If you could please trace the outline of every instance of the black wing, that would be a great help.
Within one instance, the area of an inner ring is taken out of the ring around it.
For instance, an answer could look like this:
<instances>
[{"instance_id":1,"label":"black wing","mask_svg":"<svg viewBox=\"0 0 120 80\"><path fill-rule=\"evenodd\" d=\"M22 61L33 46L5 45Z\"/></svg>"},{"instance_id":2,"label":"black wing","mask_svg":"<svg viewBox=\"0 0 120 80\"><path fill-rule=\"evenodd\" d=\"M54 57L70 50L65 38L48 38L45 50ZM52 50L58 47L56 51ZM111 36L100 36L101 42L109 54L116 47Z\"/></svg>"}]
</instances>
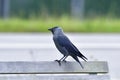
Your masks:
<instances>
[{"instance_id":1,"label":"black wing","mask_svg":"<svg viewBox=\"0 0 120 80\"><path fill-rule=\"evenodd\" d=\"M68 52L73 54L74 52L74 55L78 56L84 60L85 61L88 59L82 54L81 53L72 43L66 36L60 36L57 38L59 45L60 45L64 47L68 50Z\"/></svg>"}]
</instances>

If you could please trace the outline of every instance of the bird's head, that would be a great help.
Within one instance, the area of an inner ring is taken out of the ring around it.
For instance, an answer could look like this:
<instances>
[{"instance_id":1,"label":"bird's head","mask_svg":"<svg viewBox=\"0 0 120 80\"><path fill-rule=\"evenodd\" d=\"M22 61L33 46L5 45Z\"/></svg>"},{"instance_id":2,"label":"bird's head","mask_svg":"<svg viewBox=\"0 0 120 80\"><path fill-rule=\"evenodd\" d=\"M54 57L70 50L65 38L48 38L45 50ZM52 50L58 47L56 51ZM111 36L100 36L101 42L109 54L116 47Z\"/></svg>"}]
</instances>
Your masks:
<instances>
[{"instance_id":1,"label":"bird's head","mask_svg":"<svg viewBox=\"0 0 120 80\"><path fill-rule=\"evenodd\" d=\"M52 28L47 29L52 32L53 35L55 31L62 30L60 27L56 26Z\"/></svg>"}]
</instances>

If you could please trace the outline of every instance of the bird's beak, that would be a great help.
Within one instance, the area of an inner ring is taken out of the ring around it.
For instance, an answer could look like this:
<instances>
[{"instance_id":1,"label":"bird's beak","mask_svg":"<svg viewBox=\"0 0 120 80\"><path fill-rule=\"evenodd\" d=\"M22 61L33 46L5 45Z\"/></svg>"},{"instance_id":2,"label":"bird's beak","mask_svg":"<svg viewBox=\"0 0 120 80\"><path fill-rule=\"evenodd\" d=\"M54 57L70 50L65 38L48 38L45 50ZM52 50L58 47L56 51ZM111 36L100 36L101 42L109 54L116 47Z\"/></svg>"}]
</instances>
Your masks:
<instances>
[{"instance_id":1,"label":"bird's beak","mask_svg":"<svg viewBox=\"0 0 120 80\"><path fill-rule=\"evenodd\" d=\"M51 28L47 29L50 31L53 29Z\"/></svg>"}]
</instances>

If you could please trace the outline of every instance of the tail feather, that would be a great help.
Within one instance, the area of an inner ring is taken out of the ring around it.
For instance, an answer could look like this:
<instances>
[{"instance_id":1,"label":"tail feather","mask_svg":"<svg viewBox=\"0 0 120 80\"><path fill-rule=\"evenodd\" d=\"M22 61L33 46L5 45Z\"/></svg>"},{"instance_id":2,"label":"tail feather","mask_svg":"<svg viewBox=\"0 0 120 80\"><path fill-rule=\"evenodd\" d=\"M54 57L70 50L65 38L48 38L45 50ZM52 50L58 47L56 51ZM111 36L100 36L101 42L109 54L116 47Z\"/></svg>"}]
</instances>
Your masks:
<instances>
[{"instance_id":1,"label":"tail feather","mask_svg":"<svg viewBox=\"0 0 120 80\"><path fill-rule=\"evenodd\" d=\"M78 56L83 59L83 60L87 62L88 59L87 59L80 51Z\"/></svg>"},{"instance_id":2,"label":"tail feather","mask_svg":"<svg viewBox=\"0 0 120 80\"><path fill-rule=\"evenodd\" d=\"M83 58L87 60L88 60L83 54L82 56Z\"/></svg>"},{"instance_id":3,"label":"tail feather","mask_svg":"<svg viewBox=\"0 0 120 80\"><path fill-rule=\"evenodd\" d=\"M81 57L86 63L87 61L84 57Z\"/></svg>"},{"instance_id":4,"label":"tail feather","mask_svg":"<svg viewBox=\"0 0 120 80\"><path fill-rule=\"evenodd\" d=\"M83 55L81 57L83 60L87 62L88 59Z\"/></svg>"},{"instance_id":5,"label":"tail feather","mask_svg":"<svg viewBox=\"0 0 120 80\"><path fill-rule=\"evenodd\" d=\"M82 69L84 68L82 64L79 60L77 56L72 56L80 65Z\"/></svg>"}]
</instances>

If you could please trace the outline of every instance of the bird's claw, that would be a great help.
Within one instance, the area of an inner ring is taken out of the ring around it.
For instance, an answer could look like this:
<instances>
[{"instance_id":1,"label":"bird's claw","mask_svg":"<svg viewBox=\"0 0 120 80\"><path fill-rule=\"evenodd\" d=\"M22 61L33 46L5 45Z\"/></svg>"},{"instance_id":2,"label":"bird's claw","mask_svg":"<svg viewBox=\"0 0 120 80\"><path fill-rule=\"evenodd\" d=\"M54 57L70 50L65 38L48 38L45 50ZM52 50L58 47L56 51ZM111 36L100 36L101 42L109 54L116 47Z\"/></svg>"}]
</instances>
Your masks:
<instances>
[{"instance_id":1,"label":"bird's claw","mask_svg":"<svg viewBox=\"0 0 120 80\"><path fill-rule=\"evenodd\" d=\"M62 61L66 63L68 61L64 60Z\"/></svg>"},{"instance_id":2,"label":"bird's claw","mask_svg":"<svg viewBox=\"0 0 120 80\"><path fill-rule=\"evenodd\" d=\"M60 60L56 60L54 61L58 62L59 66L61 66L61 61Z\"/></svg>"}]
</instances>

